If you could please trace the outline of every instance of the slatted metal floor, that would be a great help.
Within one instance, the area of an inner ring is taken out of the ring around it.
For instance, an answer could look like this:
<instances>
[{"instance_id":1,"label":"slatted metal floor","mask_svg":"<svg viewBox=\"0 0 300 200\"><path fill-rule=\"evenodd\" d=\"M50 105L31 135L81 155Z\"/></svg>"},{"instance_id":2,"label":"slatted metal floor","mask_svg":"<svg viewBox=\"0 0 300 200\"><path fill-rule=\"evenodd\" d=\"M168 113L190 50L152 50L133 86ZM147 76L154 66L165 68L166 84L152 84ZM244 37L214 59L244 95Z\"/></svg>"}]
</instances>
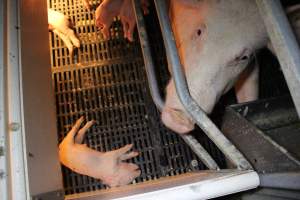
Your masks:
<instances>
[{"instance_id":1,"label":"slatted metal floor","mask_svg":"<svg viewBox=\"0 0 300 200\"><path fill-rule=\"evenodd\" d=\"M98 122L89 130L85 142L89 147L101 151L110 151L131 143L134 143L134 150L139 151L140 155L130 161L139 165L142 174L133 183L137 183L157 179L164 176L171 176L205 168L188 147L176 134L166 129L162 124L159 117L159 113L152 101L149 91L142 56L138 39L135 34L135 42L130 43L124 39L120 22L116 19L111 30L113 36L111 40L104 40L100 32L95 28L94 11L89 12L82 6L82 0L48 0L49 7L68 15L74 24L74 29L81 42L81 46L71 59L65 44L54 34L49 32L49 38L51 57L53 85L55 91L57 122L59 142L63 139L74 123L80 116L84 116L88 121L93 119ZM67 168L62 166L64 188L66 194L71 194L108 188L100 182L102 181L73 172ZM164 56L164 49L161 43L162 39L159 32L149 35L154 48L155 60L158 66L162 88L168 79L166 63ZM204 146L210 151L217 162L222 166L224 165L224 158L214 145L203 135L200 139ZM148 16L147 21L153 26L157 25L154 17ZM100 1L90 1L96 8Z\"/></svg>"}]
</instances>

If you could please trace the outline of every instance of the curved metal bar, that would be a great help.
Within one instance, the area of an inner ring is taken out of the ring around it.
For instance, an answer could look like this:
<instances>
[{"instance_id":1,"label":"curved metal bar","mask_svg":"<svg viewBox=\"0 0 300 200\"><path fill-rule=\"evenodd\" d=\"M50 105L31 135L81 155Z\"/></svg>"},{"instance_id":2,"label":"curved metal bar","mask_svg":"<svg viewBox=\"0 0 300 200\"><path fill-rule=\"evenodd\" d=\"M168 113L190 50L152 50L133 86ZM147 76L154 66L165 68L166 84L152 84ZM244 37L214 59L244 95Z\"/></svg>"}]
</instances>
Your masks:
<instances>
[{"instance_id":1,"label":"curved metal bar","mask_svg":"<svg viewBox=\"0 0 300 200\"><path fill-rule=\"evenodd\" d=\"M147 76L151 94L153 100L157 107L161 111L164 106L164 102L160 94L155 73L153 61L149 44L149 41L141 9L140 0L132 0L134 7L139 36L142 50L144 59ZM219 167L210 155L194 137L190 135L181 135L182 139L189 145L192 150L206 166L210 169L219 169Z\"/></svg>"},{"instance_id":2,"label":"curved metal bar","mask_svg":"<svg viewBox=\"0 0 300 200\"><path fill-rule=\"evenodd\" d=\"M191 96L189 92L187 83L179 58L172 30L170 25L169 18L167 12L167 6L165 0L154 0L161 28L164 41L169 64L171 66L172 74L175 84L177 93L182 104L187 111L197 124L206 134L218 147L225 155L230 161L240 169L252 169L251 165L232 143L228 140L216 126L207 116L203 110L199 107L195 101Z\"/></svg>"},{"instance_id":3,"label":"curved metal bar","mask_svg":"<svg viewBox=\"0 0 300 200\"><path fill-rule=\"evenodd\" d=\"M160 111L163 109L164 105L164 101L160 94L158 83L155 73L154 67L154 63L152 58L151 49L150 51L149 41L142 12L141 9L141 5L140 0L136 1L132 0L132 3L134 8L137 25L138 32L140 40L141 47L143 55L145 66L147 76L151 95L155 104Z\"/></svg>"}]
</instances>

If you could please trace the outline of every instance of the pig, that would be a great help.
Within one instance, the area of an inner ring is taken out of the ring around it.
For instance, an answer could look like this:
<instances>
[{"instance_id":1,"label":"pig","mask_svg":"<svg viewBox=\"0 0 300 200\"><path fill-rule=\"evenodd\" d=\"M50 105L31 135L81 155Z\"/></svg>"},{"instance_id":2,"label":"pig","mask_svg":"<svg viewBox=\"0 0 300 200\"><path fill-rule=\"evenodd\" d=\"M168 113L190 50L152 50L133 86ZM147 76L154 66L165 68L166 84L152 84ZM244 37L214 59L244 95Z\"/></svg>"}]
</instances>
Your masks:
<instances>
[{"instance_id":1,"label":"pig","mask_svg":"<svg viewBox=\"0 0 300 200\"><path fill-rule=\"evenodd\" d=\"M259 66L255 59L254 63L249 65L241 74L236 82L234 86L236 97L238 103L243 103L257 100L259 96Z\"/></svg>"},{"instance_id":2,"label":"pig","mask_svg":"<svg viewBox=\"0 0 300 200\"><path fill-rule=\"evenodd\" d=\"M104 0L98 7L96 10L95 14L96 22L96 26L101 29L101 31L105 39L110 39L110 35L109 31L112 23L115 17L119 16L123 27L124 34L124 38L127 38L131 43L133 40L133 35L136 24L134 13L133 5L131 0ZM148 0L141 0L141 4L144 14L148 14L149 12L148 8L149 4Z\"/></svg>"},{"instance_id":3,"label":"pig","mask_svg":"<svg viewBox=\"0 0 300 200\"><path fill-rule=\"evenodd\" d=\"M268 35L258 9L255 1L251 0L170 0L169 5L169 15L176 42L181 63L184 70L191 95L205 113L210 113L221 95L227 92L237 82L236 90L240 95L240 101L256 99L258 95L257 84L258 74L259 70L257 66L252 67L252 71L245 71L247 66L250 64L257 50L266 46L269 44ZM166 88L166 102L161 114L161 118L163 122L167 127L180 134L184 134L190 132L194 127L194 123L183 107L177 96L173 79L171 79ZM247 88L254 91L247 98ZM296 30L299 30L299 24L296 23ZM245 74L244 78L241 74ZM240 78L241 81L236 81Z\"/></svg>"},{"instance_id":4,"label":"pig","mask_svg":"<svg viewBox=\"0 0 300 200\"><path fill-rule=\"evenodd\" d=\"M87 147L85 144L82 144L84 138L87 130L92 126L94 122L92 121L87 122L83 128L79 129L84 119L82 116L81 118L77 120L75 124L71 130L59 145L59 159L62 164L74 171L81 174L93 177L97 179L101 179L104 183L112 187L120 186L128 184L141 174L138 166L136 164L124 162L125 161L132 158L137 156L139 152L129 152L133 146L132 144L128 145L116 150L107 152L100 152Z\"/></svg>"},{"instance_id":5,"label":"pig","mask_svg":"<svg viewBox=\"0 0 300 200\"><path fill-rule=\"evenodd\" d=\"M236 92L237 102L240 103L257 100L259 95L259 66L257 61L256 60L245 69L239 77L237 81L234 86ZM288 16L295 34L297 40L300 41L300 11L300 5L296 5L289 7L285 10ZM274 54L273 46L272 48L271 43L268 43L267 46Z\"/></svg>"},{"instance_id":6,"label":"pig","mask_svg":"<svg viewBox=\"0 0 300 200\"><path fill-rule=\"evenodd\" d=\"M53 9L48 9L48 26L50 30L51 30L61 38L67 47L69 51L70 55L73 55L74 46L75 48L79 48L80 46L80 42L78 38L76 36L74 32L70 27L71 27L71 24L69 18L61 13L57 11L51 10Z\"/></svg>"}]
</instances>

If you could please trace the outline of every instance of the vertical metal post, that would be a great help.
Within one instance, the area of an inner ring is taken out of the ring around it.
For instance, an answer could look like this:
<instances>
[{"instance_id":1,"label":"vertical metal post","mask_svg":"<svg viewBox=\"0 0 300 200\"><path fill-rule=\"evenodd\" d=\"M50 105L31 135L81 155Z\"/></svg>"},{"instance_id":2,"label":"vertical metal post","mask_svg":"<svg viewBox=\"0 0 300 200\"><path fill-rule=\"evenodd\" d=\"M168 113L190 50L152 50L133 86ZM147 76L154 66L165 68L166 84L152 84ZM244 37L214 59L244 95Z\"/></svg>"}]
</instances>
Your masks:
<instances>
[{"instance_id":1,"label":"vertical metal post","mask_svg":"<svg viewBox=\"0 0 300 200\"><path fill-rule=\"evenodd\" d=\"M184 107L194 120L197 124L207 135L218 147L225 155L230 161L240 169L252 169L251 165L232 143L226 138L216 126L207 116L203 110L199 107L195 101L191 96L189 92L186 80L179 58L175 42L175 39L170 24L167 10L167 6L165 0L154 0L161 28L164 41L169 64L172 70L172 75L175 83L176 89L178 95L180 100Z\"/></svg>"},{"instance_id":2,"label":"vertical metal post","mask_svg":"<svg viewBox=\"0 0 300 200\"><path fill-rule=\"evenodd\" d=\"M6 48L6 1L0 1L0 50L1 48L0 55L0 199L6 200L10 200L9 186L8 167L9 169L8 161L9 163L8 156L8 146L7 133L6 135L7 129L7 124L6 93L6 66L5 68L6 62L6 53L7 55Z\"/></svg>"},{"instance_id":3,"label":"vertical metal post","mask_svg":"<svg viewBox=\"0 0 300 200\"><path fill-rule=\"evenodd\" d=\"M6 132L9 142L7 151L9 156L10 168L9 175L10 181L9 185L10 187L11 199L16 199L21 200L30 199L29 194L26 160L26 154L24 128L22 110L21 72L20 53L19 20L19 1L15 0L10 0L6 2L7 4L7 56L7 74L6 72L7 80L7 105L8 125L8 129Z\"/></svg>"},{"instance_id":4,"label":"vertical metal post","mask_svg":"<svg viewBox=\"0 0 300 200\"><path fill-rule=\"evenodd\" d=\"M149 41L142 13L141 8L140 0L136 1L132 0L132 4L134 5L135 16L137 24L137 27L139 35L140 43L143 55L145 66L148 81L151 95L155 104L159 110L162 110L164 106L164 101L160 94L159 90L158 83L155 73L153 58L150 47L149 42Z\"/></svg>"},{"instance_id":5,"label":"vertical metal post","mask_svg":"<svg viewBox=\"0 0 300 200\"><path fill-rule=\"evenodd\" d=\"M144 59L146 71L149 85L152 98L158 109L162 110L164 106L164 102L159 92L156 75L155 74L153 58L151 54L150 46L145 24L143 17L142 11L141 9L140 0L132 0L134 7L140 41ZM210 155L194 137L190 135L182 135L181 137L192 150L199 158L209 169L213 169L216 170L220 168Z\"/></svg>"},{"instance_id":6,"label":"vertical metal post","mask_svg":"<svg viewBox=\"0 0 300 200\"><path fill-rule=\"evenodd\" d=\"M280 63L283 72L291 94L299 116L300 116L300 51L299 46L296 39L285 13L279 0L256 0L259 10L264 22L273 46Z\"/></svg>"}]
</instances>

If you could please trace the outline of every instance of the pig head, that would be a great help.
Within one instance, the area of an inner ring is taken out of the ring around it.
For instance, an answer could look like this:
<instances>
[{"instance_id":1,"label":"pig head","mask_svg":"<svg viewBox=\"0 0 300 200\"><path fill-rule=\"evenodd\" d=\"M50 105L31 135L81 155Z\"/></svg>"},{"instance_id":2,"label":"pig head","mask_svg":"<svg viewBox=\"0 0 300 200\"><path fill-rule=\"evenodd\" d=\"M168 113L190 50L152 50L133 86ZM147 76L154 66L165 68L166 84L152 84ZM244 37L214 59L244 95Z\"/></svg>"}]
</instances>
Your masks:
<instances>
[{"instance_id":1,"label":"pig head","mask_svg":"<svg viewBox=\"0 0 300 200\"><path fill-rule=\"evenodd\" d=\"M256 50L266 45L268 41L266 31L263 22L260 17L255 1L251 0L170 0L169 10L169 14L181 62L187 79L189 91L193 98L206 113L210 113L221 95L228 91L232 87L239 76L251 62ZM179 133L186 133L190 131L194 128L194 123L184 109L177 95L173 79L171 79L166 88L166 103L162 113L162 120L167 127Z\"/></svg>"}]
</instances>

